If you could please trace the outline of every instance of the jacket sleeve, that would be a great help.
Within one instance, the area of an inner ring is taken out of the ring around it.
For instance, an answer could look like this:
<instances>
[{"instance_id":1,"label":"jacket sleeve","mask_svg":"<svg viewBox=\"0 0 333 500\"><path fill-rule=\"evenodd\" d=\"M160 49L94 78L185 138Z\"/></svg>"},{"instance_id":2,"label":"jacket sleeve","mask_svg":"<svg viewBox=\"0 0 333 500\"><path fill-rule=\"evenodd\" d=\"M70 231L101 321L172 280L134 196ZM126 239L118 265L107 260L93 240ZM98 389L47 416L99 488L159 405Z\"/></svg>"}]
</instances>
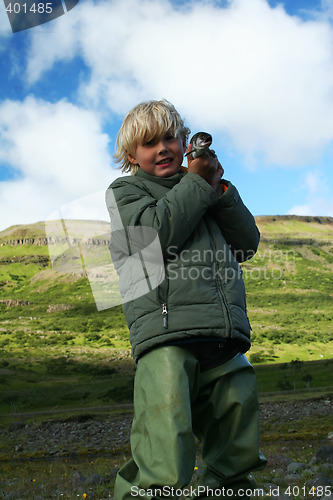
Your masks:
<instances>
[{"instance_id":1,"label":"jacket sleeve","mask_svg":"<svg viewBox=\"0 0 333 500\"><path fill-rule=\"evenodd\" d=\"M235 186L228 181L223 181L227 188L224 192L222 190L217 202L209 212L214 218L218 224L224 237L234 254L238 262L243 262L253 257L257 250L260 238L260 234L253 216L244 204Z\"/></svg>"},{"instance_id":2,"label":"jacket sleeve","mask_svg":"<svg viewBox=\"0 0 333 500\"><path fill-rule=\"evenodd\" d=\"M171 189L159 200L155 199L143 183L131 181L121 177L111 185L106 195L106 201L111 218L111 228L112 226L112 209L110 188L114 196L122 223L124 227L135 226L144 226L154 228L158 233L163 254L165 258L180 251L186 241L190 236L201 219L210 207L217 203L218 197L214 189L203 179L198 174L188 173Z\"/></svg>"}]
</instances>

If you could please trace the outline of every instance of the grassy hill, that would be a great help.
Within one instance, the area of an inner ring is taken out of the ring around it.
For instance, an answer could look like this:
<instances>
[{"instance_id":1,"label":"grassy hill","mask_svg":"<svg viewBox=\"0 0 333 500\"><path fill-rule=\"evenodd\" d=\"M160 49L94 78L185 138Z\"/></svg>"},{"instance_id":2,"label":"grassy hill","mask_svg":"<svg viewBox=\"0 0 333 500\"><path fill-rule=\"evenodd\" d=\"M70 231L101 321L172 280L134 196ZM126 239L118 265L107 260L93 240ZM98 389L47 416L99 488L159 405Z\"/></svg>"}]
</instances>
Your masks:
<instances>
[{"instance_id":1,"label":"grassy hill","mask_svg":"<svg viewBox=\"0 0 333 500\"><path fill-rule=\"evenodd\" d=\"M131 395L131 379L133 372L127 329L121 306L98 311L84 270L76 267L75 272L63 273L51 266L43 222L29 225L13 226L0 233L0 409L5 411L65 406L114 403ZM288 363L288 369L277 373L268 380L263 366L258 367L259 386L262 391L292 388L320 387L327 384L333 347L333 218L325 217L263 216L255 218L261 233L261 242L256 256L242 266L247 292L248 310L253 330L253 347L248 355L253 363ZM96 247L99 255L107 251L107 242L103 236ZM96 234L108 233L108 223L97 222ZM323 360L319 377L314 373L314 360ZM83 235L92 222L80 221ZM296 360L303 362L298 370L290 363ZM80 256L71 256L77 262Z\"/></svg>"},{"instance_id":2,"label":"grassy hill","mask_svg":"<svg viewBox=\"0 0 333 500\"><path fill-rule=\"evenodd\" d=\"M327 344L316 352L316 357L332 357L332 349L328 347L333 339L333 218L280 216L282 217L257 217L257 223L262 236L257 255L244 266L245 279L248 295L248 307L254 333L253 338L256 345L270 341L277 355L279 351L279 344L297 344L300 359L311 359L311 344Z\"/></svg>"}]
</instances>

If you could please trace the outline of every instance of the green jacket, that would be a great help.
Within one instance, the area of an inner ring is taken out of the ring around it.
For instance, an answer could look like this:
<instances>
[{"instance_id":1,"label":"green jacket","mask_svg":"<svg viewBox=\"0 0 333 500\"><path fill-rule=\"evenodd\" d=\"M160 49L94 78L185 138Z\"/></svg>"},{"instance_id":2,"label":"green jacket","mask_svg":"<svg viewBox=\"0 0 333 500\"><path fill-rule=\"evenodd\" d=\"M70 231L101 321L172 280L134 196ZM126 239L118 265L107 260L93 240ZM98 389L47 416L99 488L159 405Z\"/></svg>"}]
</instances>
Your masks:
<instances>
[{"instance_id":1,"label":"green jacket","mask_svg":"<svg viewBox=\"0 0 333 500\"><path fill-rule=\"evenodd\" d=\"M111 219L111 254L113 240L114 248L113 258L117 253L117 246L113 223L114 208L111 201L115 199L124 229L139 226L153 228L157 232L163 254L165 277L158 287L141 296L122 304L129 329L133 355L135 361L146 350L164 343L196 338L234 339L239 341L241 350L245 353L250 347L250 326L246 311L245 290L239 263L253 256L257 249L260 236L253 217L243 203L236 188L230 182L224 181L228 188L219 194L199 175L192 173L178 173L166 179L153 176L139 169L135 175L121 177L112 183L105 196ZM118 270L123 289L135 286L133 278L123 273L120 266Z\"/></svg>"}]
</instances>

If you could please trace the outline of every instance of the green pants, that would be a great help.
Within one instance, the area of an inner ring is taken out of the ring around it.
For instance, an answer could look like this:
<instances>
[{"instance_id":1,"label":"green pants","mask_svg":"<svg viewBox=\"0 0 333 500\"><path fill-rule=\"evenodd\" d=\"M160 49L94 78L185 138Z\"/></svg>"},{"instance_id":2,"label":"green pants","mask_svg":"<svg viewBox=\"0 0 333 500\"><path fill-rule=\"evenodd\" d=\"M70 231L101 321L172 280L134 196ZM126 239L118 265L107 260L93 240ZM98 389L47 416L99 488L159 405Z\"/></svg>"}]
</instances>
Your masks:
<instances>
[{"instance_id":1,"label":"green pants","mask_svg":"<svg viewBox=\"0 0 333 500\"><path fill-rule=\"evenodd\" d=\"M251 471L265 467L266 460L259 451L258 429L259 425L256 380L253 368L242 353L220 366L200 373L199 362L191 351L179 346L166 346L150 351L139 360L135 378L134 395L134 417L131 438L132 459L119 470L115 483L114 500L134 500L177 499L183 488L185 497L215 500L223 498L246 499L245 491L257 487ZM202 443L202 456L206 469L194 492L187 487L193 474L196 457L195 435ZM223 496L223 488L229 492Z\"/></svg>"}]
</instances>

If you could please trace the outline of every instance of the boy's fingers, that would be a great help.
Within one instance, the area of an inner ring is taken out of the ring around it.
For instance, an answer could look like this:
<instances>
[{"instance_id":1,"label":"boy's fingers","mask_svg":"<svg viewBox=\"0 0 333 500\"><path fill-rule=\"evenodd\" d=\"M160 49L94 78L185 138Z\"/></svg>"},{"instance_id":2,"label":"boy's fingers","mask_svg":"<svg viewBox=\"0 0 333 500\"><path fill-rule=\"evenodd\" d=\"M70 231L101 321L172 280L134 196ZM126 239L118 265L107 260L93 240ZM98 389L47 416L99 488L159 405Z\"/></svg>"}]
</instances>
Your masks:
<instances>
[{"instance_id":1,"label":"boy's fingers","mask_svg":"<svg viewBox=\"0 0 333 500\"><path fill-rule=\"evenodd\" d=\"M224 170L222 166L218 160L218 170L221 176L221 179L224 174Z\"/></svg>"}]
</instances>

